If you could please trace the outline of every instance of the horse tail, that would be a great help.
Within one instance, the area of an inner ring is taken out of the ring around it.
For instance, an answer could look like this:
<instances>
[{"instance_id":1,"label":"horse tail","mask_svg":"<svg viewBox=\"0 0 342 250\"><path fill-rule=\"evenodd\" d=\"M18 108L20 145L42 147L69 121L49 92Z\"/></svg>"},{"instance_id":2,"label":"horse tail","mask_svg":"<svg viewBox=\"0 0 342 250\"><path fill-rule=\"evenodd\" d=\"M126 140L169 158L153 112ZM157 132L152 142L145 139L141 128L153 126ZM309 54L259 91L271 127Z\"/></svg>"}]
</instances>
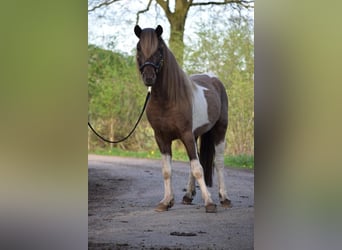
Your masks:
<instances>
[{"instance_id":1,"label":"horse tail","mask_svg":"<svg viewBox=\"0 0 342 250\"><path fill-rule=\"evenodd\" d=\"M199 159L204 171L204 176L205 182L208 187L212 187L213 165L214 158L215 154L215 147L213 137L212 135L211 130L201 135L200 140L200 150Z\"/></svg>"}]
</instances>

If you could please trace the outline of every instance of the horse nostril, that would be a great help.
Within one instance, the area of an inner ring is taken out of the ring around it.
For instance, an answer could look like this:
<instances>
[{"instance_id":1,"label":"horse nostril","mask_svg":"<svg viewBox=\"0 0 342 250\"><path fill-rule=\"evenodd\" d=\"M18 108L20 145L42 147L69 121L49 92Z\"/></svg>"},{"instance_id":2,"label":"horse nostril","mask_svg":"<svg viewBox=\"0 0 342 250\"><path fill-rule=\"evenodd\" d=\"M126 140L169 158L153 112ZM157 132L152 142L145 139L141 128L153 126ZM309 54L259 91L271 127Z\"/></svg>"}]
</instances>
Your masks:
<instances>
[{"instance_id":1,"label":"horse nostril","mask_svg":"<svg viewBox=\"0 0 342 250\"><path fill-rule=\"evenodd\" d=\"M145 85L150 86L152 86L155 82L156 78L155 77L151 75L152 76L148 76L144 77L144 80L143 78Z\"/></svg>"}]
</instances>

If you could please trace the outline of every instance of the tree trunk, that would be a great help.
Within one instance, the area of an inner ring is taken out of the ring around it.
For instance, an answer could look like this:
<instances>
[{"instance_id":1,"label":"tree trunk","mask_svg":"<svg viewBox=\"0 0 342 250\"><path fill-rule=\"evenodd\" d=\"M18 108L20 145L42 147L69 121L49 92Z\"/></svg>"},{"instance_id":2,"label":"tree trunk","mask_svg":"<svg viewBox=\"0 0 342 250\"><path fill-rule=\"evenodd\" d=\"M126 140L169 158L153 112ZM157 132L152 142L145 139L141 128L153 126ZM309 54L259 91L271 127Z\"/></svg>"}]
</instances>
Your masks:
<instances>
[{"instance_id":1,"label":"tree trunk","mask_svg":"<svg viewBox=\"0 0 342 250\"><path fill-rule=\"evenodd\" d=\"M177 61L181 67L183 66L184 48L184 43L183 41L184 37L184 33L185 19L183 24L182 20L176 18L172 18L172 21L170 21L171 30L169 44L171 50L175 56Z\"/></svg>"},{"instance_id":2,"label":"tree trunk","mask_svg":"<svg viewBox=\"0 0 342 250\"><path fill-rule=\"evenodd\" d=\"M191 1L183 0L175 0L175 11L172 13L168 5L168 1L161 0L157 0L157 2L161 7L164 11L167 18L170 24L170 29L171 29L169 45L171 50L175 56L180 66L183 66L184 44L184 35L185 23L188 11L191 5Z\"/></svg>"}]
</instances>

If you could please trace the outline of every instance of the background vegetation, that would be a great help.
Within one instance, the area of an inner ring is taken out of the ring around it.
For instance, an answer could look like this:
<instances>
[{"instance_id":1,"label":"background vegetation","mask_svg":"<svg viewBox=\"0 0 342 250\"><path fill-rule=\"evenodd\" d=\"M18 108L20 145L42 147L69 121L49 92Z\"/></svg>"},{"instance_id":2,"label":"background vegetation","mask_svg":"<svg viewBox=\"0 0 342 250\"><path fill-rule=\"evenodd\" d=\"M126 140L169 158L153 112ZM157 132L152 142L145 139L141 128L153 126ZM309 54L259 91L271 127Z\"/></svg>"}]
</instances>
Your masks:
<instances>
[{"instance_id":1,"label":"background vegetation","mask_svg":"<svg viewBox=\"0 0 342 250\"><path fill-rule=\"evenodd\" d=\"M220 77L227 90L229 101L229 124L226 136L227 141L226 156L235 156L242 164L237 165L253 166L254 162L254 58L253 31L253 22L245 18L240 18L232 23L230 19L225 23L221 23L223 28L214 31L213 27L217 27L215 21L201 26L192 42L184 47L184 70L189 74L201 72L212 72ZM104 136L112 140L119 139L125 136L133 126L141 110L146 94L146 89L141 82L136 66L134 56L102 49L93 45L89 45L88 70L89 97L89 119L95 128ZM89 131L88 138L88 151L93 152L119 152L113 149L140 152L148 152L143 157L151 157L159 150L154 140L153 131L144 116L136 131L131 138L122 143L114 145L103 142ZM179 142L173 144L173 150L180 160L184 157L184 148Z\"/></svg>"}]
</instances>

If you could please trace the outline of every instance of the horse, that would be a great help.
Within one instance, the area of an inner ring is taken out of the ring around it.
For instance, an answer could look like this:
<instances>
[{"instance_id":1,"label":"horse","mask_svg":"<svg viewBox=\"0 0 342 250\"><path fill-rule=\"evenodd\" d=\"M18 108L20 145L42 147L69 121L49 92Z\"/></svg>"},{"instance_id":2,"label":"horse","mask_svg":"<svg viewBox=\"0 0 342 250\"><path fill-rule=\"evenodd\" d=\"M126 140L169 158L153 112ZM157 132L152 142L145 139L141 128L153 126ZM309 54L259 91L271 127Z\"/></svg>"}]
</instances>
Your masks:
<instances>
[{"instance_id":1,"label":"horse","mask_svg":"<svg viewBox=\"0 0 342 250\"><path fill-rule=\"evenodd\" d=\"M187 76L178 64L174 56L162 38L163 28L159 24L156 29L150 28L141 29L139 25L135 25L134 32L139 39L136 48L136 63L144 84L152 89L146 110L146 116L154 132L155 139L162 156L162 173L164 181L164 197L154 210L160 212L166 211L174 205L174 195L171 182L172 174L171 164L172 154L171 145L173 140L179 139L184 145L190 161L190 172L186 192L181 203L190 205L196 193L195 186L195 180L199 185L207 213L217 213L217 206L213 201L207 187L212 187L213 168L216 168L219 190L219 199L223 207L231 207L231 201L228 197L224 180L224 160L225 136L228 124L228 98L222 82L213 74L199 74ZM199 153L197 140L200 140Z\"/></svg>"}]
</instances>

